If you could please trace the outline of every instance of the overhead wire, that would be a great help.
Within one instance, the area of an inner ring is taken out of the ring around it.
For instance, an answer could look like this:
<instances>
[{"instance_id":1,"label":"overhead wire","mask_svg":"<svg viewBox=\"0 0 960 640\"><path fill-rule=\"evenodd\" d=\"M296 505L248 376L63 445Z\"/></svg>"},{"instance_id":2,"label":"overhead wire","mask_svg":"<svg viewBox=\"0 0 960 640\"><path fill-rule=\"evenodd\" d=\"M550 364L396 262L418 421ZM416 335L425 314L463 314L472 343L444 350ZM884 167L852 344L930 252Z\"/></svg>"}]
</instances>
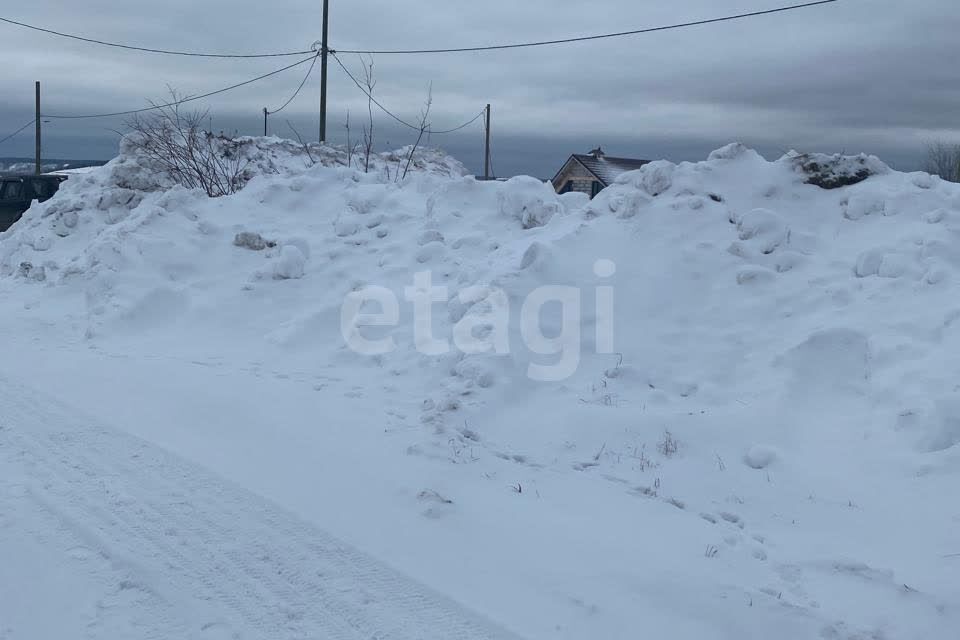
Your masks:
<instances>
[{"instance_id":1,"label":"overhead wire","mask_svg":"<svg viewBox=\"0 0 960 640\"><path fill-rule=\"evenodd\" d=\"M397 122L415 131L419 131L420 127L409 123L392 112L377 100L373 96L371 92L367 90L340 59L334 50L328 50L330 54L341 68L357 87L368 99L382 111Z\"/></svg>"},{"instance_id":2,"label":"overhead wire","mask_svg":"<svg viewBox=\"0 0 960 640\"><path fill-rule=\"evenodd\" d=\"M328 52L359 90L383 112L401 125L419 132L423 128L410 123L395 114L373 96L339 58L337 53L369 55L432 54L492 51L556 45L630 36L744 19L792 11L835 3L840 0L816 0L791 5L713 18L632 30L558 39L478 46L429 49L397 49L335 50L320 42L318 51L316 44L309 50L252 54L214 53L153 48L108 41L54 30L0 16L0 22L55 36L114 48L158 54L190 57L248 59L281 57L311 54L308 58L243 82L206 93L163 104L137 109L108 113L76 115L42 115L52 119L86 119L132 115L171 107L221 94L265 79L311 61L310 67L293 95L280 108L266 113L278 113L290 105L303 89L323 51ZM448 134L466 128L483 116L482 112L455 128L438 131L427 129L430 134ZM1 144L14 137L36 121L31 121L1 140Z\"/></svg>"},{"instance_id":3,"label":"overhead wire","mask_svg":"<svg viewBox=\"0 0 960 640\"><path fill-rule=\"evenodd\" d=\"M266 110L266 114L270 115L278 113L282 111L293 102L303 89L311 75L315 67L317 60L320 56L319 52L318 54L314 56L309 68L302 81L299 86L290 98L280 107L274 110Z\"/></svg>"},{"instance_id":4,"label":"overhead wire","mask_svg":"<svg viewBox=\"0 0 960 640\"><path fill-rule=\"evenodd\" d=\"M431 134L439 135L452 133L463 129L471 125L479 119L485 114L486 110L485 108L475 116L466 122L458 126L451 129L437 131L431 129L429 130Z\"/></svg>"},{"instance_id":5,"label":"overhead wire","mask_svg":"<svg viewBox=\"0 0 960 640\"><path fill-rule=\"evenodd\" d=\"M329 50L330 54L348 77L367 98L382 111L387 115L399 123L415 131L420 131L421 127L410 123L398 116L377 100L367 88L365 88L357 78L342 61L333 50ZM480 111L477 115L460 125L449 129L436 131L429 127L423 130L431 135L449 134L461 130L474 123L484 115L485 109Z\"/></svg>"},{"instance_id":6,"label":"overhead wire","mask_svg":"<svg viewBox=\"0 0 960 640\"><path fill-rule=\"evenodd\" d=\"M624 31L546 40L477 46L424 49L340 49L339 53L379 55L457 53L491 51L564 44L622 37L691 27L763 16L814 7L839 2L839 0L815 0L813 1L719 17ZM135 51L167 55L212 58L238 58L242 59L265 58L304 55L316 49L307 50L251 54L215 53L154 48L109 41L63 32L7 18L0 17L0 22L51 35L104 46ZM327 49L332 53L334 49Z\"/></svg>"},{"instance_id":7,"label":"overhead wire","mask_svg":"<svg viewBox=\"0 0 960 640\"><path fill-rule=\"evenodd\" d=\"M242 82L210 92L162 104L136 109L109 113L74 115L57 115L43 114L43 117L53 119L88 119L132 115L172 107L221 94L241 87L246 86L304 64L316 59L318 54L314 53L310 57L270 72Z\"/></svg>"},{"instance_id":8,"label":"overhead wire","mask_svg":"<svg viewBox=\"0 0 960 640\"><path fill-rule=\"evenodd\" d=\"M211 53L152 48L107 41L54 30L6 18L0 17L0 22L47 34L69 39L115 48L149 53L189 57L243 59L266 58L295 56L309 54L312 50L251 54Z\"/></svg>"},{"instance_id":9,"label":"overhead wire","mask_svg":"<svg viewBox=\"0 0 960 640\"><path fill-rule=\"evenodd\" d=\"M775 14L834 3L840 0L819 0L810 2L720 17L625 31L567 38L494 45L429 49L380 49L338 49L339 53L369 55L432 54L478 52L547 46L614 38L665 31Z\"/></svg>"},{"instance_id":10,"label":"overhead wire","mask_svg":"<svg viewBox=\"0 0 960 640\"><path fill-rule=\"evenodd\" d=\"M22 126L18 129L12 133L0 139L0 145L11 139L32 125L37 121L33 119Z\"/></svg>"}]
</instances>

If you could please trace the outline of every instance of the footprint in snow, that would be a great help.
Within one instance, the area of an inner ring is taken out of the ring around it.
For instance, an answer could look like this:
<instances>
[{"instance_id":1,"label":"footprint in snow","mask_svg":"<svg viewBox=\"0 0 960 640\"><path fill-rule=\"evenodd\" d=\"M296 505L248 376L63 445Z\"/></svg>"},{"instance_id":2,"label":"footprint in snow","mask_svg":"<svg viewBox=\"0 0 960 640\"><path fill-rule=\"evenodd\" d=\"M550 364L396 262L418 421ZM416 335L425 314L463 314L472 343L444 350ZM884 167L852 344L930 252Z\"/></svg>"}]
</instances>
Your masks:
<instances>
[{"instance_id":1,"label":"footprint in snow","mask_svg":"<svg viewBox=\"0 0 960 640\"><path fill-rule=\"evenodd\" d=\"M233 631L228 625L218 622L211 622L202 625L200 629L205 639L208 638L212 640L234 640L240 638L240 635Z\"/></svg>"},{"instance_id":2,"label":"footprint in snow","mask_svg":"<svg viewBox=\"0 0 960 640\"><path fill-rule=\"evenodd\" d=\"M83 546L76 546L67 550L67 556L75 560L84 561L92 558L95 554L95 552L88 548Z\"/></svg>"},{"instance_id":3,"label":"footprint in snow","mask_svg":"<svg viewBox=\"0 0 960 640\"><path fill-rule=\"evenodd\" d=\"M432 490L424 490L418 494L417 499L420 503L428 505L425 510L421 512L422 516L432 519L437 519L445 516L452 512L454 503L453 501Z\"/></svg>"},{"instance_id":4,"label":"footprint in snow","mask_svg":"<svg viewBox=\"0 0 960 640\"><path fill-rule=\"evenodd\" d=\"M728 512L721 512L719 515L721 519L727 522L735 525L742 529L745 527L745 524L740 516L736 514Z\"/></svg>"}]
</instances>

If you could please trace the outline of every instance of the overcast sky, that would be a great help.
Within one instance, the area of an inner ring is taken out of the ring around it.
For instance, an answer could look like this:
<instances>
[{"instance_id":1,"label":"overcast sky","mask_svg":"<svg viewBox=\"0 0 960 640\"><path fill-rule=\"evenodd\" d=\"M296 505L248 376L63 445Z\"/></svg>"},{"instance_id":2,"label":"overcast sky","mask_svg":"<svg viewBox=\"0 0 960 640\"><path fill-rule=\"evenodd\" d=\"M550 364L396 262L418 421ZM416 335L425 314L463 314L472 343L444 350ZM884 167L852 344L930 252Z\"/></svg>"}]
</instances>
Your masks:
<instances>
[{"instance_id":1,"label":"overcast sky","mask_svg":"<svg viewBox=\"0 0 960 640\"><path fill-rule=\"evenodd\" d=\"M379 56L375 59L376 93L386 106L409 120L415 119L432 82L434 129L450 128L470 118L488 102L493 105L494 167L500 175L526 173L550 178L571 152L585 152L600 143L610 155L694 161L727 141L743 141L772 158L789 149L876 153L898 168L916 168L926 141L943 138L960 141L960 5L954 0L841 0L835 4L732 22L612 40L497 52L442 55ZM467 46L565 37L670 24L786 5L792 0L488 0L479 3L457 0L331 0L331 48L347 49ZM33 80L43 81L45 113L70 114L123 110L143 106L148 98L163 98L167 84L187 93L203 93L283 67L294 59L216 60L171 57L111 49L67 40L0 23L0 52L5 65L0 78L0 138L33 118ZM320 36L321 0L275 0L265 3L230 0L84 0L34 0L28 3L5 3L0 16L63 31L148 47L242 53L308 49ZM302 79L307 67L299 67L263 82L208 100L215 128L254 134L262 130L262 108L282 105ZM104 158L114 155L121 118L45 123L45 157ZM357 130L366 110L366 99L331 61L329 138L340 140L347 109ZM289 136L288 117L306 138L318 135L319 66L306 88L288 110L271 118L271 132ZM483 130L478 123L460 133L432 139L475 169L480 169ZM378 146L410 143L411 134L392 126L384 114L375 114ZM32 154L32 129L0 147L0 157ZM343 56L358 74L361 66L356 56Z\"/></svg>"}]
</instances>

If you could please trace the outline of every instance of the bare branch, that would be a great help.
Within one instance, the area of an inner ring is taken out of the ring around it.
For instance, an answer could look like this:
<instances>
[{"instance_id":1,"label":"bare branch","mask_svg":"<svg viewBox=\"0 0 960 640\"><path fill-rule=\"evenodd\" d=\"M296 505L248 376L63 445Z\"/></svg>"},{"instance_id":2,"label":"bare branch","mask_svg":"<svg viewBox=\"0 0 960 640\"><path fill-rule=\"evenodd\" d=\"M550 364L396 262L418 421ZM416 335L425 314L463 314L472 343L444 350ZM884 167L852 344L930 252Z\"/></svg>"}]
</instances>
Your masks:
<instances>
[{"instance_id":1,"label":"bare branch","mask_svg":"<svg viewBox=\"0 0 960 640\"><path fill-rule=\"evenodd\" d=\"M371 157L374 141L373 98L373 93L376 83L374 76L374 61L371 55L368 61L361 57L364 71L364 83L368 100L368 123L363 127L364 155L364 172L369 174Z\"/></svg>"},{"instance_id":2,"label":"bare branch","mask_svg":"<svg viewBox=\"0 0 960 640\"><path fill-rule=\"evenodd\" d=\"M202 189L212 198L234 193L243 187L249 178L247 171L250 161L243 152L244 143L221 135L217 136L203 129L203 123L208 119L208 111L181 112L181 101L186 98L170 88L172 99L169 104L152 104L157 108L146 115L135 115L125 124L133 132L127 137L135 149L175 183L185 187Z\"/></svg>"},{"instance_id":3,"label":"bare branch","mask_svg":"<svg viewBox=\"0 0 960 640\"><path fill-rule=\"evenodd\" d=\"M349 109L348 111L347 109L345 126L346 132L347 160L347 166L352 169L352 162L353 150L351 138L350 115Z\"/></svg>"},{"instance_id":4,"label":"bare branch","mask_svg":"<svg viewBox=\"0 0 960 640\"><path fill-rule=\"evenodd\" d=\"M310 161L310 166L315 165L316 161L311 152L308 144L304 141L299 133L289 120L285 120L288 127L289 127L296 137L306 153ZM349 125L348 130L349 132Z\"/></svg>"},{"instance_id":5,"label":"bare branch","mask_svg":"<svg viewBox=\"0 0 960 640\"><path fill-rule=\"evenodd\" d=\"M414 159L414 155L423 137L425 132L429 131L430 127L428 120L432 105L432 82L428 89L428 93L424 108L421 112L418 125L419 129L419 133L416 142L411 148L402 175L399 179L404 180Z\"/></svg>"}]
</instances>

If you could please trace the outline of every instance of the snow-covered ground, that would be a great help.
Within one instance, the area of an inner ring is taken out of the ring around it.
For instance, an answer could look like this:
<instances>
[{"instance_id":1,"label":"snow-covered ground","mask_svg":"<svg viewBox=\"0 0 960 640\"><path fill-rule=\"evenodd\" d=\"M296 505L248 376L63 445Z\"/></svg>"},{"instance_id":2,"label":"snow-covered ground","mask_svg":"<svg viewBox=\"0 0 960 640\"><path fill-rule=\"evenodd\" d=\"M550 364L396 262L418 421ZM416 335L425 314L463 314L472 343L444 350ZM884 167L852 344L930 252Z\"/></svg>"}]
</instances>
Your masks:
<instances>
[{"instance_id":1,"label":"snow-covered ground","mask_svg":"<svg viewBox=\"0 0 960 640\"><path fill-rule=\"evenodd\" d=\"M736 144L699 163L652 163L588 201L526 178L484 184L440 152L425 152L405 181L395 182L398 154L379 156L370 174L343 167L339 150L314 149L315 165L296 144L258 138L250 145L256 176L239 194L216 199L168 185L127 149L107 167L69 178L55 199L31 209L0 241L0 311L5 339L0 390L0 638L407 638L950 639L960 618L960 511L953 496L960 476L960 323L960 188L925 174L892 172L877 159L788 156L772 163ZM425 277L447 289L423 314ZM381 353L366 355L347 345L387 339ZM503 352L462 353L467 342Z\"/></svg>"}]
</instances>

